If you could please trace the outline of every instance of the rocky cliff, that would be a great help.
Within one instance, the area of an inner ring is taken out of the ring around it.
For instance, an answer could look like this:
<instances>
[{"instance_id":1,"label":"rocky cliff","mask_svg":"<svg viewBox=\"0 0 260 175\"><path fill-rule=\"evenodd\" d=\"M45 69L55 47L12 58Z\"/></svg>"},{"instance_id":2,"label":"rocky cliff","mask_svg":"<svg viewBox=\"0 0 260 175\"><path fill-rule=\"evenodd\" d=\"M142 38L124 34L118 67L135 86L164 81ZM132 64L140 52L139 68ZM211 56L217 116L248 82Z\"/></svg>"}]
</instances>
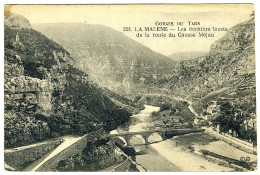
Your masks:
<instances>
[{"instance_id":1,"label":"rocky cliff","mask_svg":"<svg viewBox=\"0 0 260 175\"><path fill-rule=\"evenodd\" d=\"M195 102L193 105L198 112L202 112L203 106L213 100L224 101L232 103L237 108L250 115L256 111L255 92L255 27L254 18L249 20L235 26L228 30L227 34L224 37L212 44L210 51L206 56L192 60L180 62L174 74L168 78L161 79L158 82L168 89L171 89L176 96L180 96Z\"/></svg>"},{"instance_id":2,"label":"rocky cliff","mask_svg":"<svg viewBox=\"0 0 260 175\"><path fill-rule=\"evenodd\" d=\"M99 128L103 128L108 131L127 121L130 115L126 110L115 105L102 91L96 84L88 81L88 75L75 67L74 60L70 54L59 45L35 30L31 29L29 22L25 18L15 14L6 14L5 19L4 37L5 51L4 59L5 67L4 75L5 85L5 147L13 147L25 145L39 141L51 137L67 134L84 134Z\"/></svg>"},{"instance_id":3,"label":"rocky cliff","mask_svg":"<svg viewBox=\"0 0 260 175\"><path fill-rule=\"evenodd\" d=\"M141 44L127 37L120 32L116 31L109 27L101 25L97 25L76 23L57 23L55 24L32 24L33 28L40 31L47 36L65 47L72 55L76 62L85 72L89 74L90 79L94 80L101 86L109 89L121 94L133 96L135 90L138 86L145 87L143 90L159 77L166 73L171 73L172 69L171 65L173 64L172 60L160 54L153 51Z\"/></svg>"}]
</instances>

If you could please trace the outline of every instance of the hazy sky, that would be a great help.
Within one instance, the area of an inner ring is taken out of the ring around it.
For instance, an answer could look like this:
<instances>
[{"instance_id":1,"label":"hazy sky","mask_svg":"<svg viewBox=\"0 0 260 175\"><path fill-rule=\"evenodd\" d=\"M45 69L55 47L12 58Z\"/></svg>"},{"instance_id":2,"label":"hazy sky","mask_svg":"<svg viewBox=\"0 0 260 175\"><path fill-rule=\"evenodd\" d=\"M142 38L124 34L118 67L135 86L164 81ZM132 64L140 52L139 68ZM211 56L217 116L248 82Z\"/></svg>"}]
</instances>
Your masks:
<instances>
[{"instance_id":1,"label":"hazy sky","mask_svg":"<svg viewBox=\"0 0 260 175\"><path fill-rule=\"evenodd\" d=\"M249 4L245 5L208 5L204 4L205 5L127 5L116 5L112 6L106 5L17 5L11 6L11 11L22 15L28 19L32 23L47 23L70 22L76 22L92 24L101 24L112 28L123 33L127 36L147 46L157 52L167 55L178 52L197 51L209 51L210 45L216 40L222 37L226 32L216 32L214 38L181 38L177 37L173 38L136 38L136 32L123 32L123 27L131 27L133 31L134 27L155 27L155 21L164 22L178 22L176 21L184 22L184 27L188 25L187 21L196 21L201 23L200 27L224 27L229 28L250 18L250 15L254 9L254 6Z\"/></svg>"}]
</instances>

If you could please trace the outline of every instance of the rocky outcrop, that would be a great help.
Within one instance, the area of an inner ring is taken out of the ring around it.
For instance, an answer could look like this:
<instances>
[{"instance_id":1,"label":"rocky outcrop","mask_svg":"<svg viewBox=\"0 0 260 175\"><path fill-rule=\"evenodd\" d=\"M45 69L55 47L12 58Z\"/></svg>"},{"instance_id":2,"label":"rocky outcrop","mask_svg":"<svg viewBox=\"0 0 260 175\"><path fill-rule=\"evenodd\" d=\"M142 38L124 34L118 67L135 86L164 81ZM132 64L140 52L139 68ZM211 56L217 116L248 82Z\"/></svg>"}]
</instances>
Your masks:
<instances>
[{"instance_id":1,"label":"rocky outcrop","mask_svg":"<svg viewBox=\"0 0 260 175\"><path fill-rule=\"evenodd\" d=\"M41 121L42 120L37 120L34 115L30 114L25 115L27 114L19 113L15 114L11 112L7 113L5 113L5 143L5 147L15 147L23 145L27 145L36 142L36 141L45 139L49 137L50 135L50 129L47 122Z\"/></svg>"},{"instance_id":2,"label":"rocky outcrop","mask_svg":"<svg viewBox=\"0 0 260 175\"><path fill-rule=\"evenodd\" d=\"M24 68L21 61L20 56L16 55L6 55L5 66L5 84L4 88L5 94L4 98L5 98L5 147L14 146L19 146L29 144L37 140L41 140L49 136L50 132L50 129L45 121L38 120L35 116L35 114L46 113L46 114L50 113L51 109L51 95L53 87L51 83L47 80L43 80L24 75Z\"/></svg>"},{"instance_id":3,"label":"rocky outcrop","mask_svg":"<svg viewBox=\"0 0 260 175\"><path fill-rule=\"evenodd\" d=\"M29 102L27 103L36 104L43 109L41 110L47 113L51 111L51 94L53 90L53 84L47 80L41 80L37 78L33 78L26 76L21 75L23 76L18 76L10 78L11 79L6 79L5 90L6 93L5 98L7 102L10 101L16 100L23 99L23 98Z\"/></svg>"},{"instance_id":4,"label":"rocky outcrop","mask_svg":"<svg viewBox=\"0 0 260 175\"><path fill-rule=\"evenodd\" d=\"M66 50L56 43L50 40L40 33L28 27L19 27L21 28L12 27L12 22L16 25L26 23L23 17L8 14L5 18L6 23L5 28L5 98L5 147L15 147L30 144L47 138L54 137L66 134L76 134L83 135L99 128L104 127L108 132L127 120L130 115L126 110L114 104L102 91L96 84L88 81L88 75L75 67L74 60Z\"/></svg>"},{"instance_id":5,"label":"rocky outcrop","mask_svg":"<svg viewBox=\"0 0 260 175\"><path fill-rule=\"evenodd\" d=\"M223 38L217 41L211 45L210 53L222 52L233 52L239 50L244 50L246 47L251 46L251 47L254 46L255 41L255 37L254 24L255 26L254 18L251 19L235 26L231 28Z\"/></svg>"}]
</instances>

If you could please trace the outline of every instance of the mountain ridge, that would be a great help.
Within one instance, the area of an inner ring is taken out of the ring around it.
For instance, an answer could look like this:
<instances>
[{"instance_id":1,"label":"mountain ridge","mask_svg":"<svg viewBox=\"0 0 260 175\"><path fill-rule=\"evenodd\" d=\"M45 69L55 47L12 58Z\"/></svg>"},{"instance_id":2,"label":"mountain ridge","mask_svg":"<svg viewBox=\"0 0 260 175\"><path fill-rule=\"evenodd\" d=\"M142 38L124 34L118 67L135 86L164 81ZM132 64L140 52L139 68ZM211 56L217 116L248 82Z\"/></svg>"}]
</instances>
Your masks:
<instances>
[{"instance_id":1,"label":"mountain ridge","mask_svg":"<svg viewBox=\"0 0 260 175\"><path fill-rule=\"evenodd\" d=\"M240 99L241 103L240 106L253 106L248 104L249 103L255 104L255 51L254 47L255 43L255 35L254 18L252 18L235 26L230 29L225 36L212 44L210 52L206 56L196 59L183 61L179 63L178 71L168 79L166 80L164 84L167 88L172 89L172 92L194 101L201 103L200 99L206 96L210 93L214 94L213 92L226 87L233 87L233 89L226 89L226 92L222 95L230 96L226 93L235 91L241 87L249 87L245 89L254 88L247 93L248 101L247 103L245 98L243 103L242 101L242 94L245 92L237 90L235 99ZM201 111L200 106L196 110ZM233 104L240 104L234 101ZM254 111L253 109L249 111Z\"/></svg>"},{"instance_id":2,"label":"mountain ridge","mask_svg":"<svg viewBox=\"0 0 260 175\"><path fill-rule=\"evenodd\" d=\"M69 50L73 57L77 59L78 64L82 65L84 71L89 74L92 79L102 86L110 89L122 94L131 94L131 91L135 84L148 84L154 80L156 76L160 76L167 72L171 72L171 65L175 63L167 57L153 51L149 48L133 40L121 33L109 27L101 25L97 25L73 23L62 24L43 24L33 25L33 27L37 29L62 45Z\"/></svg>"}]
</instances>

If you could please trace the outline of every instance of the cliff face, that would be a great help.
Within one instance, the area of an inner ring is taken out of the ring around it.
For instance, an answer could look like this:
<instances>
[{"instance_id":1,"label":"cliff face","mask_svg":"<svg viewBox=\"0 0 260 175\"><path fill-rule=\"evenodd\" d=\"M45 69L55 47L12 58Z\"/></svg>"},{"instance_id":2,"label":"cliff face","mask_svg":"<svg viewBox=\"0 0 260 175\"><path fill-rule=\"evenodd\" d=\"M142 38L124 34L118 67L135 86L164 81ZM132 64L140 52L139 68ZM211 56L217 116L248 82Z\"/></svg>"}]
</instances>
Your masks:
<instances>
[{"instance_id":1,"label":"cliff face","mask_svg":"<svg viewBox=\"0 0 260 175\"><path fill-rule=\"evenodd\" d=\"M244 50L248 47L250 47L254 46L255 42L255 25L254 18L251 19L235 26L231 28L223 38L219 40L212 44L210 51L211 55L213 53L220 52L224 53L228 51L229 52L235 52L238 50Z\"/></svg>"},{"instance_id":2,"label":"cliff face","mask_svg":"<svg viewBox=\"0 0 260 175\"><path fill-rule=\"evenodd\" d=\"M99 128L103 128L108 131L113 129L127 120L130 115L127 111L115 105L107 96L103 94L101 89L94 84L89 82L87 74L77 69L74 64L74 60L69 53L56 43L50 40L40 33L32 29L25 18L18 15L10 14L5 17L5 77L4 75L5 83L5 147L12 147L25 145L51 137L67 134L84 134Z\"/></svg>"},{"instance_id":3,"label":"cliff face","mask_svg":"<svg viewBox=\"0 0 260 175\"><path fill-rule=\"evenodd\" d=\"M212 44L210 52L206 56L192 60L180 62L175 73L170 78L161 80L159 82L163 82L164 86L172 90L177 96L181 96L197 103L194 104L199 113L201 112L202 106L212 100L220 100L228 101L239 108L247 114L255 113L255 37L255 27L254 18L249 20L235 26L230 29L224 37Z\"/></svg>"},{"instance_id":4,"label":"cliff face","mask_svg":"<svg viewBox=\"0 0 260 175\"><path fill-rule=\"evenodd\" d=\"M122 94L132 95L135 89L138 85L143 86L149 85L159 77L163 75L166 71L168 73L172 71L171 66L172 60L160 54L153 51L139 43L127 37L123 34L112 29L106 26L75 23L62 23L58 24L33 24L33 28L40 31L47 36L65 47L71 54L77 63L85 72L89 74L90 79L94 80L101 86Z\"/></svg>"},{"instance_id":5,"label":"cliff face","mask_svg":"<svg viewBox=\"0 0 260 175\"><path fill-rule=\"evenodd\" d=\"M46 80L42 80L38 78L33 78L29 76L25 76L24 71L24 67L21 60L19 55L15 55L8 50L6 50L5 55L5 84L4 88L5 92L5 147L19 146L29 144L42 139L47 138L50 134L50 129L47 123L41 120L37 120L36 115L40 115L40 112L45 112L47 115L51 110L51 93L53 88L51 83Z\"/></svg>"}]
</instances>

